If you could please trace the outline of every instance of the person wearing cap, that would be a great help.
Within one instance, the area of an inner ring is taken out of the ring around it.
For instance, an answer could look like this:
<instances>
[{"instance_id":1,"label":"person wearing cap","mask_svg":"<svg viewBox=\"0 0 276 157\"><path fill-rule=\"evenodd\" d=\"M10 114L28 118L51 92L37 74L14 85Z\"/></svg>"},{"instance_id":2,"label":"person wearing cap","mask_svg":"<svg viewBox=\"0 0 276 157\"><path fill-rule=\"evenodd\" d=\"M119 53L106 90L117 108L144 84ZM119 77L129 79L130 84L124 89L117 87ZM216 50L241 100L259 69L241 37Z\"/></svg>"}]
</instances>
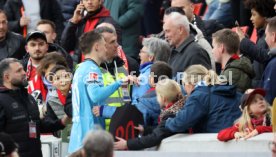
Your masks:
<instances>
[{"instance_id":1,"label":"person wearing cap","mask_svg":"<svg viewBox=\"0 0 276 157\"><path fill-rule=\"evenodd\" d=\"M271 109L269 105L264 98L266 94L263 88L256 88L246 93L242 96L241 101L240 107L242 111L242 115L236 122L233 126L220 131L217 136L218 140L223 141L227 141L232 139L236 139L237 140L242 138L247 139L262 133L267 132L272 132L271 111Z\"/></svg>"},{"instance_id":2,"label":"person wearing cap","mask_svg":"<svg viewBox=\"0 0 276 157\"><path fill-rule=\"evenodd\" d=\"M45 116L46 117L40 120L38 106L32 96L27 93L26 87L28 84L26 77L26 73L24 70L22 65L19 60L12 58L8 58L0 61L0 132L4 132L10 134L13 139L18 143L19 155L22 157L42 157L40 134L53 132L64 128L67 121L68 121L68 117L64 117L60 120L54 120L49 117Z\"/></svg>"},{"instance_id":3,"label":"person wearing cap","mask_svg":"<svg viewBox=\"0 0 276 157\"><path fill-rule=\"evenodd\" d=\"M23 66L27 74L27 79L29 83L28 90L29 93L33 95L33 96L36 100L38 104L38 105L42 105L42 103L46 100L47 90L44 85L43 82L42 77L37 74L37 68L40 64L40 62L44 57L47 53L48 49L48 45L46 35L42 32L38 31L34 31L29 33L28 33L26 37L26 44L25 48L28 54L26 55L25 56L22 62L23 62Z\"/></svg>"},{"instance_id":4,"label":"person wearing cap","mask_svg":"<svg viewBox=\"0 0 276 157\"><path fill-rule=\"evenodd\" d=\"M11 137L11 136L3 132L1 132L0 135L0 157L19 157L19 155L17 151L18 151L18 146L15 142Z\"/></svg>"},{"instance_id":5,"label":"person wearing cap","mask_svg":"<svg viewBox=\"0 0 276 157\"><path fill-rule=\"evenodd\" d=\"M0 29L0 60L11 57L13 58L22 59L23 57L26 53L26 51L24 47L25 45L25 41L23 37L19 34L9 31L8 26L8 22L6 14L3 10L0 10L0 24L1 22Z\"/></svg>"}]
</instances>

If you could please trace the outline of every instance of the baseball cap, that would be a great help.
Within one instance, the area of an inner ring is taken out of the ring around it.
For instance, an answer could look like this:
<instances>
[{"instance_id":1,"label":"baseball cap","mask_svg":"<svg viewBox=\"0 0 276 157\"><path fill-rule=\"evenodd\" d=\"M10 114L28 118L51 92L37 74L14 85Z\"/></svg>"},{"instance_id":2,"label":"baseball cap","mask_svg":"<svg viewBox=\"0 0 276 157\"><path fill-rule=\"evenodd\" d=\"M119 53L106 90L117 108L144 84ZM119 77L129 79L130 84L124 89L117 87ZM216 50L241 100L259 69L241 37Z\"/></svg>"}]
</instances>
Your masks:
<instances>
[{"instance_id":1,"label":"baseball cap","mask_svg":"<svg viewBox=\"0 0 276 157\"><path fill-rule=\"evenodd\" d=\"M38 39L39 38L45 40L47 43L47 39L46 36L43 32L39 31L33 31L29 33L28 33L26 37L26 43L31 39Z\"/></svg>"},{"instance_id":2,"label":"baseball cap","mask_svg":"<svg viewBox=\"0 0 276 157\"><path fill-rule=\"evenodd\" d=\"M10 135L3 132L1 132L0 135L0 155L8 155L15 151L18 147L14 140L12 139Z\"/></svg>"},{"instance_id":3,"label":"baseball cap","mask_svg":"<svg viewBox=\"0 0 276 157\"><path fill-rule=\"evenodd\" d=\"M241 109L243 110L245 106L247 106L252 100L254 96L254 95L259 94L263 96L263 98L266 94L264 89L260 88L257 88L255 89L249 93L246 93L242 96L241 101Z\"/></svg>"}]
</instances>

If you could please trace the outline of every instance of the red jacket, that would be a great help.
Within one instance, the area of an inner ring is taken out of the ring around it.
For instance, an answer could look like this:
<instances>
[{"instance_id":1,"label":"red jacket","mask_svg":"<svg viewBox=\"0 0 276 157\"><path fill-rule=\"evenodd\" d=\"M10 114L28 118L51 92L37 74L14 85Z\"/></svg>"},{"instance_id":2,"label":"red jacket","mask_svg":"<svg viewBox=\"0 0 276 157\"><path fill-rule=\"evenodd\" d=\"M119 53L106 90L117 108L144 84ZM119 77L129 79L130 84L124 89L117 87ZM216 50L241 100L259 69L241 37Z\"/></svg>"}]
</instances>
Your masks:
<instances>
[{"instance_id":1,"label":"red jacket","mask_svg":"<svg viewBox=\"0 0 276 157\"><path fill-rule=\"evenodd\" d=\"M231 127L224 129L219 132L217 138L219 139L217 140L223 141L227 141L235 138L234 135L237 132L239 132L238 127L239 127L238 123L237 125L235 125ZM258 135L259 134L266 132L272 132L272 126L264 126L260 125L262 126L257 126L254 128L258 131Z\"/></svg>"}]
</instances>

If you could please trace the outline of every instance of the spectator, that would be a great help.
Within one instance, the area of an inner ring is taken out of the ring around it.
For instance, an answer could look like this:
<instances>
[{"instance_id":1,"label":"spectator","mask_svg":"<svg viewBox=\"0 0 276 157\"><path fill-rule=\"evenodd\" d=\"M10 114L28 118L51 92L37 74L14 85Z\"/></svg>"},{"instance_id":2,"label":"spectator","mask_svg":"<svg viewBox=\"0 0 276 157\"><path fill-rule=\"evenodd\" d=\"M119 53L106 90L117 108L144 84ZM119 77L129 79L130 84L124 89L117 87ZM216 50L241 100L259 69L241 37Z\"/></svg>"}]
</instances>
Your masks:
<instances>
[{"instance_id":1,"label":"spectator","mask_svg":"<svg viewBox=\"0 0 276 157\"><path fill-rule=\"evenodd\" d=\"M42 99L43 105L40 105L41 117L43 117L45 113L47 111L48 106L47 104L49 100L49 97L51 97L58 94L57 93L56 89L53 86L53 79L54 77L51 71L56 65L60 65L64 66L68 68L68 66L65 59L64 59L62 55L56 52L54 52L46 54L40 62L39 66L37 68L36 73L38 78L42 80L42 83L41 88L35 88L41 91L44 91L46 95L46 99ZM38 84L37 83L33 85L35 86L34 87Z\"/></svg>"},{"instance_id":2,"label":"spectator","mask_svg":"<svg viewBox=\"0 0 276 157\"><path fill-rule=\"evenodd\" d=\"M26 73L23 68L23 67L17 59L8 58L1 61L0 64L0 82L1 86L0 95L0 132L3 131L11 135L14 140L18 143L19 147L19 155L22 157L28 157L33 156L38 157L42 157L40 137L40 133L45 133L59 130L64 128L64 126L68 119L66 115L60 120L52 120L51 118L47 117L40 119L38 107L35 101L32 96L28 94L25 88L28 84L26 77Z\"/></svg>"},{"instance_id":3,"label":"spectator","mask_svg":"<svg viewBox=\"0 0 276 157\"><path fill-rule=\"evenodd\" d=\"M72 85L72 94L73 116L73 124L71 132L69 147L69 153L74 152L82 146L82 141L84 137L90 129L93 129L94 125L100 125L104 128L105 126L104 119L100 117L93 116L91 109L96 105L105 105L105 100L119 88L122 84L127 82L129 80L127 78L123 80L119 80L107 86L104 86L103 77L99 65L107 60L106 43L104 39L100 34L93 31L84 34L80 39L80 48L85 58L85 62L81 63L75 72Z\"/></svg>"},{"instance_id":4,"label":"spectator","mask_svg":"<svg viewBox=\"0 0 276 157\"><path fill-rule=\"evenodd\" d=\"M11 137L11 136L3 132L1 133L0 134L0 157L16 157L20 156L18 154L18 146L15 142Z\"/></svg>"},{"instance_id":5,"label":"spectator","mask_svg":"<svg viewBox=\"0 0 276 157\"><path fill-rule=\"evenodd\" d=\"M240 98L240 94L236 92L236 88L234 86L222 85L218 85L217 76L215 72L211 70L208 71L206 68L201 65L193 65L185 70L185 74L182 81L186 92L189 97L186 102L184 107L178 113L175 118L169 118L166 122L165 127L172 132L177 133L184 132L191 128L193 133L216 133L221 130L232 125L235 119L236 119L240 116L239 105Z\"/></svg>"},{"instance_id":6,"label":"spectator","mask_svg":"<svg viewBox=\"0 0 276 157\"><path fill-rule=\"evenodd\" d=\"M154 61L158 61L158 60L167 62L170 56L170 48L168 44L168 43L163 40L153 37L149 38L144 39L142 44L143 46L139 53L140 59L140 74L138 78L138 85L133 84L132 95L132 104L136 104L137 103L137 99L144 95L150 88L149 82L150 69Z\"/></svg>"},{"instance_id":7,"label":"spectator","mask_svg":"<svg viewBox=\"0 0 276 157\"><path fill-rule=\"evenodd\" d=\"M198 16L194 14L194 4L192 0L172 0L171 2L171 6L174 7L178 7L182 8L190 23L191 23L195 26L200 29L203 35L203 37L206 37L206 31L204 23L202 19Z\"/></svg>"},{"instance_id":8,"label":"spectator","mask_svg":"<svg viewBox=\"0 0 276 157\"><path fill-rule=\"evenodd\" d=\"M72 118L72 104L71 97L72 99L71 90L71 84L72 74L68 68L62 65L57 65L53 67L50 73L51 74L53 78L52 83L55 88L53 91L48 93L47 106L47 116L51 117L53 119L61 119L65 114L70 118ZM61 131L57 131L59 132L54 132L54 136L59 137L61 136ZM71 131L71 125L67 125L65 129L63 130L67 130L70 129Z\"/></svg>"},{"instance_id":9,"label":"spectator","mask_svg":"<svg viewBox=\"0 0 276 157\"><path fill-rule=\"evenodd\" d=\"M250 20L251 20L255 29L257 29L257 44L253 43L250 39L246 38L242 31L239 29L237 29L237 32L240 38L240 52L246 56L248 56L253 62L253 68L255 73L255 77L253 80L252 84L254 88L259 87L261 87L260 82L262 78L263 73L268 60L270 58L268 54L269 48L266 42L265 41L265 28L267 24L267 23L266 19L272 17L276 15L275 11L273 8L274 4L274 0L248 0L245 6L251 9L251 16Z\"/></svg>"},{"instance_id":10,"label":"spectator","mask_svg":"<svg viewBox=\"0 0 276 157\"><path fill-rule=\"evenodd\" d=\"M37 23L36 28L37 30L42 32L45 33L49 47L48 50L48 52L52 52L54 51L58 52L63 55L64 59L65 58L70 69L73 69L73 62L72 58L66 50L60 46L56 40L57 35L56 32L56 26L52 21L46 20L41 20Z\"/></svg>"},{"instance_id":11,"label":"spectator","mask_svg":"<svg viewBox=\"0 0 276 157\"><path fill-rule=\"evenodd\" d=\"M0 29L1 33L0 34L0 60L11 57L13 58L22 59L23 57L26 53L26 51L24 47L25 46L25 42L22 36L18 34L12 32L8 30L8 24L7 17L4 11L2 10L0 10L0 24L1 22Z\"/></svg>"},{"instance_id":12,"label":"spectator","mask_svg":"<svg viewBox=\"0 0 276 157\"><path fill-rule=\"evenodd\" d=\"M163 138L172 134L164 129L164 121L170 117L175 117L175 116L181 109L184 105L186 99L187 98L182 96L181 90L179 84L173 80L167 79L163 79L165 80L160 80L156 85L157 100L158 100L160 107L160 108L164 109L162 110L159 118L161 123L157 128L151 131L152 128L139 126L137 128L143 136L140 138L125 140L120 138L116 138L120 141L115 142L114 147L115 149L120 150L128 149L129 150L136 150L154 146L160 143ZM162 130L160 129L163 128Z\"/></svg>"},{"instance_id":13,"label":"spectator","mask_svg":"<svg viewBox=\"0 0 276 157\"><path fill-rule=\"evenodd\" d=\"M8 24L10 30L23 35L24 37L30 32L35 30L37 22L41 19L46 19L54 22L57 27L57 31L58 37L59 39L64 28L63 21L64 23L64 19L62 15L61 10L59 3L55 0L37 0L33 1L19 0L16 1L12 0L8 0L4 8L5 12L6 12L9 23Z\"/></svg>"},{"instance_id":14,"label":"spectator","mask_svg":"<svg viewBox=\"0 0 276 157\"><path fill-rule=\"evenodd\" d=\"M213 34L213 51L214 57L216 62L221 64L221 70L222 68L221 76L226 76L223 78L226 78L228 83L232 84L236 86L240 92L244 92L248 89L251 88L251 81L254 76L254 71L251 64L250 60L245 57L240 57L238 54L240 41L239 43L239 37L236 33L229 29L223 29Z\"/></svg>"},{"instance_id":15,"label":"spectator","mask_svg":"<svg viewBox=\"0 0 276 157\"><path fill-rule=\"evenodd\" d=\"M265 92L262 88L257 88L250 92L243 95L241 102L242 115L237 121L234 125L233 127L227 128L220 131L217 138L221 141L227 141L232 139L236 139L237 140L241 138L247 139L262 133L267 132L272 132L271 113L271 109L269 105L266 101L264 97L265 96Z\"/></svg>"},{"instance_id":16,"label":"spectator","mask_svg":"<svg viewBox=\"0 0 276 157\"><path fill-rule=\"evenodd\" d=\"M104 22L113 24L115 26L117 34L119 37L119 41L120 43L121 32L120 28L112 18L109 11L102 5L103 1L101 0L82 0L77 6L74 12L74 14L67 24L62 34L61 42L61 46L68 52L70 52L74 51L73 57L73 61L77 64L83 61L84 57L78 48L78 39L83 33L88 32L94 30L97 26L98 25Z\"/></svg>"},{"instance_id":17,"label":"spectator","mask_svg":"<svg viewBox=\"0 0 276 157\"><path fill-rule=\"evenodd\" d=\"M105 7L110 10L111 15L113 18L119 25L122 29L122 45L123 49L126 54L127 55L134 58L134 59L138 59L138 55L140 46L138 42L139 38L139 36L141 33L141 19L143 15L143 6L141 0L105 0L104 3Z\"/></svg>"},{"instance_id":18,"label":"spectator","mask_svg":"<svg viewBox=\"0 0 276 157\"><path fill-rule=\"evenodd\" d=\"M163 80L164 79L172 79L172 68L166 63L161 61L157 61L151 66L150 71L149 84L151 88L147 91L144 95L137 99L137 104L135 104L135 105L139 111L143 114L144 120L144 125L147 126L157 126L158 124L158 118L160 114L160 108L159 104L157 100L156 92L155 88L159 81Z\"/></svg>"},{"instance_id":19,"label":"spectator","mask_svg":"<svg viewBox=\"0 0 276 157\"><path fill-rule=\"evenodd\" d=\"M165 33L165 37L166 39L173 48L171 56L169 60L169 63L172 68L173 66L173 75L176 79L178 72L182 72L189 66L195 64L200 64L204 66L208 69L212 68L211 67L211 63L210 58L207 52L203 49L194 41L195 39L193 35L190 35L190 31L189 24L187 17L182 15L174 12L167 16L167 17L163 26L163 29Z\"/></svg>"},{"instance_id":20,"label":"spectator","mask_svg":"<svg viewBox=\"0 0 276 157\"><path fill-rule=\"evenodd\" d=\"M83 142L83 148L82 148L76 152L69 156L72 157L112 157L114 156L113 147L113 143L114 141L112 135L105 131L99 130L97 131L89 132L86 136Z\"/></svg>"},{"instance_id":21,"label":"spectator","mask_svg":"<svg viewBox=\"0 0 276 157\"><path fill-rule=\"evenodd\" d=\"M28 83L29 81L28 91L35 99L37 101L38 105L42 105L42 104L46 99L47 91L44 86L41 76L37 75L37 68L44 57L47 54L48 46L46 37L44 33L39 31L29 32L26 38L26 44L25 48L28 53L23 59L23 66L25 70L26 68L27 77Z\"/></svg>"},{"instance_id":22,"label":"spectator","mask_svg":"<svg viewBox=\"0 0 276 157\"><path fill-rule=\"evenodd\" d=\"M191 23L189 24L190 28L190 35L193 35L195 38L195 42L196 42L205 50L206 50L210 58L211 62L212 69L215 70L215 63L212 51L212 47L211 46L204 36L201 30L195 25ZM183 9L178 7L171 7L165 10L164 21L166 20L167 16L174 12L181 13L179 14L185 15L185 13ZM164 32L163 33L164 35Z\"/></svg>"},{"instance_id":23,"label":"spectator","mask_svg":"<svg viewBox=\"0 0 276 157\"><path fill-rule=\"evenodd\" d=\"M261 83L261 87L266 91L266 95L265 97L268 103L271 104L272 104L276 96L276 90L275 86L276 82L276 74L275 76L276 68L275 66L276 62L276 50L275 52L276 44L275 38L276 28L276 17L274 17L270 19L269 18L265 33L266 37L265 39L270 49L270 50L268 53L270 56L271 57L267 64L262 77Z\"/></svg>"}]
</instances>

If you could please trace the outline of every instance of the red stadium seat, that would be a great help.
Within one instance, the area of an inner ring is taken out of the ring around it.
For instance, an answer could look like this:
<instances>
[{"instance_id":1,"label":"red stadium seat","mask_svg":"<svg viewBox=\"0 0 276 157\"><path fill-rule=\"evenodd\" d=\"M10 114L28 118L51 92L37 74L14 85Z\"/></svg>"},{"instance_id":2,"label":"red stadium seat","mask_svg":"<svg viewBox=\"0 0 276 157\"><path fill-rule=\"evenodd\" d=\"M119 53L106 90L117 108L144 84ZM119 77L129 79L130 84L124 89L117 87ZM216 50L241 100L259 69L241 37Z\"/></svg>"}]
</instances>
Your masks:
<instances>
[{"instance_id":1,"label":"red stadium seat","mask_svg":"<svg viewBox=\"0 0 276 157\"><path fill-rule=\"evenodd\" d=\"M197 3L195 4L194 5L194 14L200 16L201 10L203 6L203 3Z\"/></svg>"},{"instance_id":2,"label":"red stadium seat","mask_svg":"<svg viewBox=\"0 0 276 157\"><path fill-rule=\"evenodd\" d=\"M257 42L257 31L258 30L254 29L251 35L250 40L255 43Z\"/></svg>"}]
</instances>

